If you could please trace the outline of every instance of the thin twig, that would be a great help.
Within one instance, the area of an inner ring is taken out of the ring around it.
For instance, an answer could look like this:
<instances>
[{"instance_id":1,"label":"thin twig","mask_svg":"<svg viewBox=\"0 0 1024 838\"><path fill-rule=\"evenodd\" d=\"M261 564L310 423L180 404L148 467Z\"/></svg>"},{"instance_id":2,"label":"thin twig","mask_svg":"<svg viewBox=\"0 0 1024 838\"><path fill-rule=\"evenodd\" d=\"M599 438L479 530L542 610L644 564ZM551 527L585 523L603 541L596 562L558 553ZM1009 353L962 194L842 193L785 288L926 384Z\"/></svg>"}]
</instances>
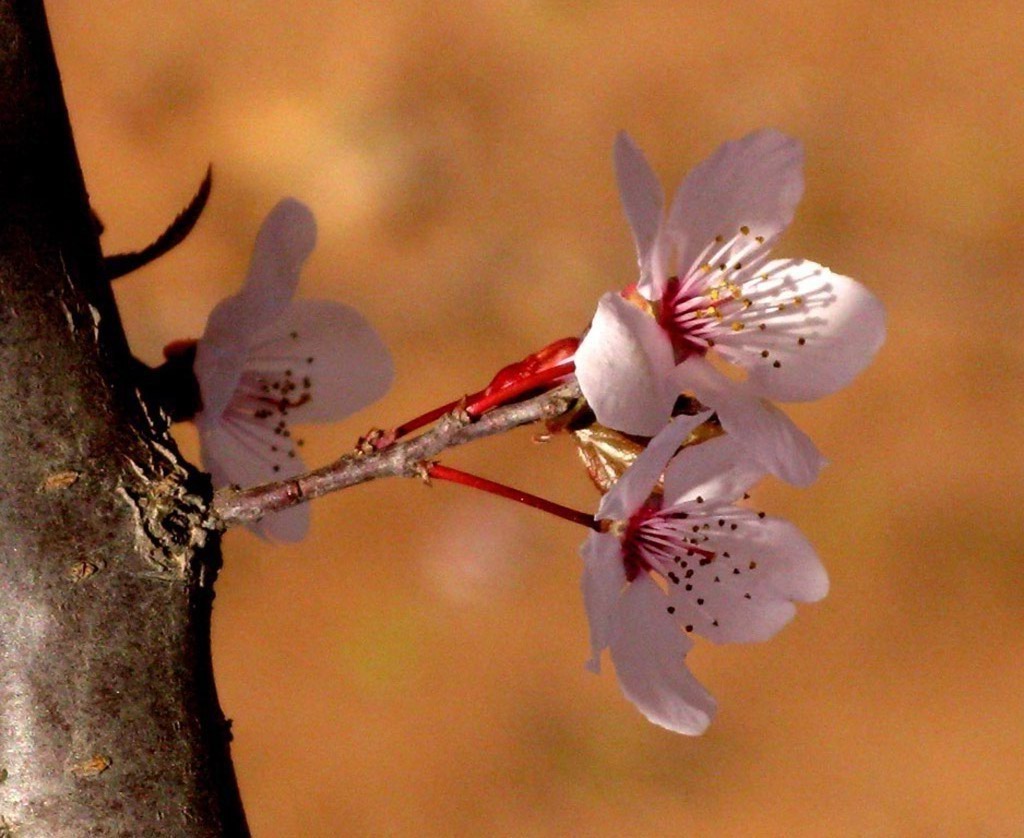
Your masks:
<instances>
[{"instance_id":1,"label":"thin twig","mask_svg":"<svg viewBox=\"0 0 1024 838\"><path fill-rule=\"evenodd\" d=\"M458 411L445 415L433 428L414 438L371 453L357 451L342 457L332 464L293 478L246 489L224 488L215 493L212 511L212 525L222 528L257 521L268 512L284 509L342 489L383 477L420 477L424 475L423 463L447 449L524 425L561 416L573 407L581 396L578 384L572 381L538 397L496 409L475 420Z\"/></svg>"}]
</instances>

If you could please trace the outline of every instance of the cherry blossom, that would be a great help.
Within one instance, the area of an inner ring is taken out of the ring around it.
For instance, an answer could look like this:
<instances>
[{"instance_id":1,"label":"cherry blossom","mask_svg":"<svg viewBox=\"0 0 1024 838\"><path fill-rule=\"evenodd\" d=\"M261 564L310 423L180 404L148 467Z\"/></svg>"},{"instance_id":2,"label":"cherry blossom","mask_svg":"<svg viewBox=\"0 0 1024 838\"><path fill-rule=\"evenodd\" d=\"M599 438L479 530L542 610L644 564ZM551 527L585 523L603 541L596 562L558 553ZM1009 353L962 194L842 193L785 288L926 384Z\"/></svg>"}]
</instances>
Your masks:
<instances>
[{"instance_id":1,"label":"cherry blossom","mask_svg":"<svg viewBox=\"0 0 1024 838\"><path fill-rule=\"evenodd\" d=\"M291 423L337 421L378 399L387 391L393 377L392 359L382 341L364 317L348 306L325 300L292 300L301 268L316 244L316 223L309 209L294 199L284 199L273 208L258 233L249 270L241 291L217 304L197 345L194 370L200 389L202 408L195 417L200 437L202 460L217 486L238 484L246 487L294 476L306 470L298 451L302 442L292 434ZM301 540L309 526L308 504L269 514L253 528L259 535L279 540Z\"/></svg>"},{"instance_id":2,"label":"cherry blossom","mask_svg":"<svg viewBox=\"0 0 1024 838\"><path fill-rule=\"evenodd\" d=\"M770 129L727 143L691 173L679 189L666 216L662 191L642 153L624 133L617 138L614 155L619 188L636 244L640 274L633 294L606 293L575 357L578 383L601 424L629 433L652 436L665 425L679 392L688 391L718 414L722 426L771 472L797 486L812 483L824 462L814 445L771 401L796 402L817 399L844 387L869 363L885 338L884 310L877 298L855 281L807 260L769 258L770 250L791 220L803 190L801 146L797 141Z\"/></svg>"},{"instance_id":3,"label":"cherry blossom","mask_svg":"<svg viewBox=\"0 0 1024 838\"><path fill-rule=\"evenodd\" d=\"M731 436L720 436L675 452L697 426L711 414L677 417L656 437L603 498L596 518L604 522L603 531L592 533L581 549L584 561L582 588L590 628L592 655L587 667L598 673L602 651L608 647L623 692L651 722L683 734L701 734L715 713L715 700L686 668L684 659L693 644L690 634L698 634L716 643L764 641L774 635L795 613L794 602L817 601L826 595L829 582L812 546L791 523L735 505L765 472ZM663 491L657 490L663 474Z\"/></svg>"}]
</instances>

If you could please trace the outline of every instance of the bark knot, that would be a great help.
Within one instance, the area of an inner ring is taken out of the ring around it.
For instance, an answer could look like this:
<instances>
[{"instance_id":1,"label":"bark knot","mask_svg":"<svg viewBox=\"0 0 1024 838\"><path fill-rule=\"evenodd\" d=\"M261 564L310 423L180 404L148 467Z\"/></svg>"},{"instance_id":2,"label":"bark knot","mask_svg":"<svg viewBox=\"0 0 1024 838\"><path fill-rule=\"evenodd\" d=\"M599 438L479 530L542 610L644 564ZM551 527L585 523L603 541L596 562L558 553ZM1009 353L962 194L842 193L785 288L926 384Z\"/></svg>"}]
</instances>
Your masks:
<instances>
[{"instance_id":1,"label":"bark knot","mask_svg":"<svg viewBox=\"0 0 1024 838\"><path fill-rule=\"evenodd\" d=\"M208 537L209 500L188 484L188 474L184 469L176 468L169 474L156 477L147 476L133 461L130 466L139 480L121 484L120 492L130 502L137 519L137 536L146 548L142 551L152 566L152 574L160 578L180 580L187 576L195 553L205 545Z\"/></svg>"}]
</instances>

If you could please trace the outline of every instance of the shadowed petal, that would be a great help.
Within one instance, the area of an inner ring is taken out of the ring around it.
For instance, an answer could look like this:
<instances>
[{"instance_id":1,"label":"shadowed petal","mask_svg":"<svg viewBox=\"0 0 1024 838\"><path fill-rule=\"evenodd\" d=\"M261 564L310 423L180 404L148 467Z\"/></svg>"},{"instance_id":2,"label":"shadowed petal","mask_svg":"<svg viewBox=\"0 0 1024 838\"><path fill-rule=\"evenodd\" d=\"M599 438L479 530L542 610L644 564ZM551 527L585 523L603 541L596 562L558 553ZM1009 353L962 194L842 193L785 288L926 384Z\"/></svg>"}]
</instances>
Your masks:
<instances>
[{"instance_id":1,"label":"shadowed petal","mask_svg":"<svg viewBox=\"0 0 1024 838\"><path fill-rule=\"evenodd\" d=\"M280 201L270 212L258 232L249 269L240 294L252 306L257 320L253 325L257 327L268 319L277 316L290 301L297 287L301 269L315 247L317 235L316 221L310 209L295 199L287 198Z\"/></svg>"},{"instance_id":2,"label":"shadowed petal","mask_svg":"<svg viewBox=\"0 0 1024 838\"><path fill-rule=\"evenodd\" d=\"M258 232L247 276L239 293L220 302L211 312L202 338L198 343L195 369L203 397L204 409L218 415L225 409L241 377L247 350L256 333L281 314L293 296L302 266L316 244L316 223L310 210L296 199L281 200L271 211Z\"/></svg>"},{"instance_id":3,"label":"shadowed petal","mask_svg":"<svg viewBox=\"0 0 1024 838\"><path fill-rule=\"evenodd\" d=\"M665 505L671 506L690 501L698 497L710 502L731 502L739 498L755 483L763 477L766 471L746 449L731 436L725 435L686 448L670 462L665 472Z\"/></svg>"},{"instance_id":4,"label":"shadowed petal","mask_svg":"<svg viewBox=\"0 0 1024 838\"><path fill-rule=\"evenodd\" d=\"M599 673L601 652L608 646L614 610L626 581L619 538L608 534L592 533L580 548L584 563L581 585L590 631L591 656L586 665L592 672Z\"/></svg>"},{"instance_id":5,"label":"shadowed petal","mask_svg":"<svg viewBox=\"0 0 1024 838\"><path fill-rule=\"evenodd\" d=\"M662 270L655 270L653 259L655 247L664 209L664 197L661 185L639 148L625 132L620 132L616 138L614 149L614 163L617 182L624 209L632 231L637 253L640 276L637 286L640 293L649 299L657 299L661 295L665 278Z\"/></svg>"},{"instance_id":6,"label":"shadowed petal","mask_svg":"<svg viewBox=\"0 0 1024 838\"><path fill-rule=\"evenodd\" d=\"M692 735L703 733L715 712L715 701L686 667L685 657L693 642L681 632L674 619L666 611L668 601L665 595L646 574L641 574L625 589L616 612L610 645L611 656L623 692L651 722L676 732Z\"/></svg>"},{"instance_id":7,"label":"shadowed petal","mask_svg":"<svg viewBox=\"0 0 1024 838\"><path fill-rule=\"evenodd\" d=\"M215 487L234 485L250 487L295 476L305 471L305 464L289 445L273 432L272 428L244 419L205 420L197 416L202 462L211 475ZM301 504L286 510L270 513L249 528L263 537L281 541L299 541L306 535L309 525L309 504ZM287 455L291 449L293 456Z\"/></svg>"},{"instance_id":8,"label":"shadowed petal","mask_svg":"<svg viewBox=\"0 0 1024 838\"><path fill-rule=\"evenodd\" d=\"M268 379L286 377L294 389L290 391L291 401L300 403L289 409L290 421L298 423L340 420L382 397L390 387L394 373L390 353L368 321L355 309L336 302L321 300L298 300L288 306L279 319L261 331L255 338L245 369L258 375L264 373Z\"/></svg>"},{"instance_id":9,"label":"shadowed petal","mask_svg":"<svg viewBox=\"0 0 1024 838\"><path fill-rule=\"evenodd\" d=\"M627 520L646 502L660 479L668 462L695 428L710 417L710 411L693 416L678 416L654 437L631 465L602 498L597 515L597 519Z\"/></svg>"},{"instance_id":10,"label":"shadowed petal","mask_svg":"<svg viewBox=\"0 0 1024 838\"><path fill-rule=\"evenodd\" d=\"M675 379L680 388L692 391L702 403L715 410L725 431L734 437L765 470L794 485L807 486L814 481L826 462L812 441L780 410L751 392L744 382L735 382L722 375L703 358L692 357L676 368Z\"/></svg>"}]
</instances>

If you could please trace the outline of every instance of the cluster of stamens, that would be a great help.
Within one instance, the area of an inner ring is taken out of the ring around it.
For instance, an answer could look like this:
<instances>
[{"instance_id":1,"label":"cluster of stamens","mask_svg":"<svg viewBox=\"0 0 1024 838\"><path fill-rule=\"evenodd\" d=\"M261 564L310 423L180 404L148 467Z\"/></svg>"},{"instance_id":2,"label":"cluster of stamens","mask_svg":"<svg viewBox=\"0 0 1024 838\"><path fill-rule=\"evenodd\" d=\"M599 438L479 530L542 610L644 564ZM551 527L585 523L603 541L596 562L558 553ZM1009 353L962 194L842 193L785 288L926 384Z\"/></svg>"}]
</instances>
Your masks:
<instances>
[{"instance_id":1,"label":"cluster of stamens","mask_svg":"<svg viewBox=\"0 0 1024 838\"><path fill-rule=\"evenodd\" d=\"M799 346L805 346L807 337L793 335L791 326L771 326L778 333L743 341L743 349L730 337L753 327L765 334L770 329L765 319L791 308L806 305L804 298L796 293L786 297L783 282L772 273L762 270L768 258L771 242L761 235L751 236L749 226L743 225L734 236L717 235L705 249L693 268L681 279L677 276L669 279L659 306L658 321L670 336L679 362L691 355L703 355L717 344L726 357L748 354L752 346L792 339ZM783 363L773 356L771 349L754 347L757 356L777 370Z\"/></svg>"},{"instance_id":2,"label":"cluster of stamens","mask_svg":"<svg viewBox=\"0 0 1024 838\"><path fill-rule=\"evenodd\" d=\"M303 358L288 356L279 361L290 364L277 375L245 371L239 383L236 398L225 415L234 414L244 421L235 425L246 438L244 442L259 459L271 465L274 474L280 472L283 458L293 459L297 458L297 448L304 446L304 440L292 436L288 421L289 413L313 401L313 381L310 371L315 359L311 355ZM260 426L260 431L247 429L244 424L254 422ZM288 336L294 341L298 341L299 333L293 330ZM267 429L275 439L269 442L265 436ZM302 366L301 374L295 371Z\"/></svg>"},{"instance_id":3,"label":"cluster of stamens","mask_svg":"<svg viewBox=\"0 0 1024 838\"><path fill-rule=\"evenodd\" d=\"M704 609L708 585L724 585L723 578L736 577L757 569L758 563L752 560L742 567L734 561L730 551L710 549L716 532L733 534L741 527L733 515L723 510L718 517L702 512L688 512L678 507L663 509L659 497L654 497L638 510L630 519L611 530L621 538L622 558L627 581L632 582L644 571L664 580L664 584L691 595L693 603L700 609ZM711 627L719 627L719 621L716 616L707 614ZM676 607L668 604L666 612L675 615ZM743 593L743 599L753 599L749 590ZM691 623L683 627L688 633L695 629ZM704 499L698 496L694 501L703 505Z\"/></svg>"}]
</instances>

